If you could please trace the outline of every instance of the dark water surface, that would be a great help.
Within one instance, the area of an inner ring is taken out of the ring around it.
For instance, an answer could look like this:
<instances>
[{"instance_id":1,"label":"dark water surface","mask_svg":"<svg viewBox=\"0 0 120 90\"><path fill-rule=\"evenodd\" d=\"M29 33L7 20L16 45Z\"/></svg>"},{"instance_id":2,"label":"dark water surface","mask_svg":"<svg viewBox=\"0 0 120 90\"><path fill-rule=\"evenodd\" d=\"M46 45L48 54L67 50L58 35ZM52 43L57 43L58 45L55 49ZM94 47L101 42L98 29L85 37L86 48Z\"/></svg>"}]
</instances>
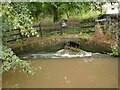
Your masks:
<instances>
[{"instance_id":1,"label":"dark water surface","mask_svg":"<svg viewBox=\"0 0 120 90\"><path fill-rule=\"evenodd\" d=\"M34 69L35 73L33 76L27 76L22 72L19 69L15 71L16 72L11 71L4 73L2 77L3 79L3 87L6 88L10 87L13 88L53 88L117 88L118 86L118 58L114 58L108 57L100 58L91 57L87 58L64 58L62 59L58 58L48 59L50 58L42 59L36 59L30 60Z\"/></svg>"}]
</instances>

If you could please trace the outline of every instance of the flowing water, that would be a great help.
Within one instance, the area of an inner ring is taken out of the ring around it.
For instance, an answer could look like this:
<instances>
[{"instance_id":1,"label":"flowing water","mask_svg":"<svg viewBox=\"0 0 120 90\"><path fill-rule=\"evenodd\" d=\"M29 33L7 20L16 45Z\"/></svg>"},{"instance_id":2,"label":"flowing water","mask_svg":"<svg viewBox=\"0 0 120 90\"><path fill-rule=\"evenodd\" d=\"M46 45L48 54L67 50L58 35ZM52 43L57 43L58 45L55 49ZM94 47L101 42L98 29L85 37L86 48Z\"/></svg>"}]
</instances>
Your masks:
<instances>
[{"instance_id":1,"label":"flowing water","mask_svg":"<svg viewBox=\"0 0 120 90\"><path fill-rule=\"evenodd\" d=\"M46 53L38 54L30 54L35 58L28 59L31 63L35 73L33 76L26 76L19 68L15 71L11 71L3 73L3 77L2 75L3 81L2 81L4 89L5 87L8 88L8 87L15 88L117 88L118 86L118 58L114 58L106 56L104 57L100 57L103 55L97 54L93 54L94 57L91 56L91 53L88 53L84 54L84 57L82 57L82 54L78 53L71 56L70 52L65 55L65 53L60 54L61 50L56 53L48 54L48 57ZM43 57L47 57L48 58L43 58ZM62 53L64 51L63 49ZM97 57L94 56L97 55ZM75 57L77 58L72 58Z\"/></svg>"},{"instance_id":2,"label":"flowing water","mask_svg":"<svg viewBox=\"0 0 120 90\"><path fill-rule=\"evenodd\" d=\"M41 53L30 54L26 54L19 56L23 59L32 58L74 58L87 57L104 57L109 56L105 54L95 53L87 52L82 50L78 51L74 51L63 49L62 49L56 52L51 53L41 52L43 53L39 52Z\"/></svg>"}]
</instances>

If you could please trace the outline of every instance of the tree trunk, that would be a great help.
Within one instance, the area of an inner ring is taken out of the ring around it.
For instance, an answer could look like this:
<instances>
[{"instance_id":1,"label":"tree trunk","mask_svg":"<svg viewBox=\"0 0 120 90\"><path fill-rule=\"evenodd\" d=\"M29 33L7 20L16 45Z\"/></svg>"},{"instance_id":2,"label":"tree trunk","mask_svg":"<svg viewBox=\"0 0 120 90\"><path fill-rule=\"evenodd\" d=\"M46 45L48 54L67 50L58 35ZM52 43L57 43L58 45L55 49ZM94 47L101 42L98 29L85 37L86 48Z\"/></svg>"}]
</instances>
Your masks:
<instances>
[{"instance_id":1,"label":"tree trunk","mask_svg":"<svg viewBox=\"0 0 120 90\"><path fill-rule=\"evenodd\" d=\"M67 19L69 19L69 15L67 9L66 11Z\"/></svg>"},{"instance_id":2,"label":"tree trunk","mask_svg":"<svg viewBox=\"0 0 120 90\"><path fill-rule=\"evenodd\" d=\"M53 22L59 21L58 20L58 11L56 7L54 5L53 8Z\"/></svg>"}]
</instances>

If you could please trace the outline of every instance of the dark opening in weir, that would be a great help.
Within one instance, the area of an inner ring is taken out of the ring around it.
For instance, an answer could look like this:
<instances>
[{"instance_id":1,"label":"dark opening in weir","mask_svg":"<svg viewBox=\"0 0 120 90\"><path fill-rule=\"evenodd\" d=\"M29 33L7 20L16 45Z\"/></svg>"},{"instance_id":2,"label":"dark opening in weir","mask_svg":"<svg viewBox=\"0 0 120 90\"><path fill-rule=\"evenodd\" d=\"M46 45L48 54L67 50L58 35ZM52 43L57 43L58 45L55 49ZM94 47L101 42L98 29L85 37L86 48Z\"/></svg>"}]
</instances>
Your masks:
<instances>
[{"instance_id":1,"label":"dark opening in weir","mask_svg":"<svg viewBox=\"0 0 120 90\"><path fill-rule=\"evenodd\" d=\"M75 51L79 51L80 49L80 44L77 43L72 41L68 41L65 45L65 47L63 48Z\"/></svg>"}]
</instances>

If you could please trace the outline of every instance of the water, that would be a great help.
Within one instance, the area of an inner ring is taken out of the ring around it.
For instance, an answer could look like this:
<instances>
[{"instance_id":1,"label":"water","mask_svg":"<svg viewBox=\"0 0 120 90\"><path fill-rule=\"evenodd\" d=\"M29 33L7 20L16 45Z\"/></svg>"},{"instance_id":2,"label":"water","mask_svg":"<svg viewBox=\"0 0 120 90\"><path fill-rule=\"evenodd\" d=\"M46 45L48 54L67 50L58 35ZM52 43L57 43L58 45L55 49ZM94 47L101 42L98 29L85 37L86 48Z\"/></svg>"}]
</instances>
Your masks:
<instances>
[{"instance_id":1,"label":"water","mask_svg":"<svg viewBox=\"0 0 120 90\"><path fill-rule=\"evenodd\" d=\"M0 73L0 89L2 89L2 75Z\"/></svg>"},{"instance_id":2,"label":"water","mask_svg":"<svg viewBox=\"0 0 120 90\"><path fill-rule=\"evenodd\" d=\"M98 58L100 57L85 57L81 58L43 58L38 58L29 60L32 64L32 66L34 69L35 74L32 76L27 76L18 68L15 72L11 71L4 73L2 77L3 79L3 87L10 88L10 87L13 88L117 88L118 86L118 58L104 57Z\"/></svg>"},{"instance_id":3,"label":"water","mask_svg":"<svg viewBox=\"0 0 120 90\"><path fill-rule=\"evenodd\" d=\"M22 57L23 59L28 58L73 58L86 57L104 57L109 55L107 55L98 53L94 53L88 52L82 50L78 51L74 51L63 49L60 50L56 52L51 53L41 52L43 53L39 52L41 53L30 54L26 54L25 56L25 54L19 57Z\"/></svg>"}]
</instances>

